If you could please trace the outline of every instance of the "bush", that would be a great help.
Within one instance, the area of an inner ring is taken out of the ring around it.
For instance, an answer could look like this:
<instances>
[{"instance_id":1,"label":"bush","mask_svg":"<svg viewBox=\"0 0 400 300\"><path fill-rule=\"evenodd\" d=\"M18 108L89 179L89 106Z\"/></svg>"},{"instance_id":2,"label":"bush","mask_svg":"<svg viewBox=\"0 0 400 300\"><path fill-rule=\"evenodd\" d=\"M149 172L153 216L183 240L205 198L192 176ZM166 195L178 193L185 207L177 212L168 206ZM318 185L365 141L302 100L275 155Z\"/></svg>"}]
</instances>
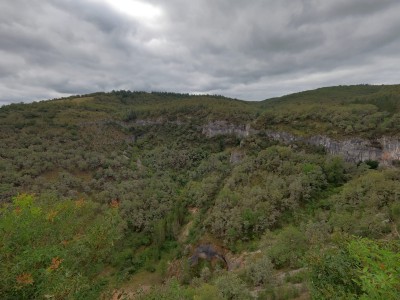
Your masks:
<instances>
[{"instance_id":1,"label":"bush","mask_svg":"<svg viewBox=\"0 0 400 300\"><path fill-rule=\"evenodd\" d=\"M174 279L166 283L165 285L153 288L149 293L140 295L139 294L137 298L141 300L189 300L193 299L193 290L182 286L178 282L178 281Z\"/></svg>"},{"instance_id":2,"label":"bush","mask_svg":"<svg viewBox=\"0 0 400 300\"><path fill-rule=\"evenodd\" d=\"M277 239L274 243L268 250L268 254L275 266L279 268L289 266L293 268L299 267L301 264L301 259L307 249L307 241L305 235L295 227L290 226L283 229L283 231L278 234Z\"/></svg>"},{"instance_id":3,"label":"bush","mask_svg":"<svg viewBox=\"0 0 400 300\"><path fill-rule=\"evenodd\" d=\"M379 162L374 160L366 160L365 163L372 169L377 169L379 165Z\"/></svg>"},{"instance_id":4,"label":"bush","mask_svg":"<svg viewBox=\"0 0 400 300\"><path fill-rule=\"evenodd\" d=\"M13 198L13 203L2 207L0 211L0 227L2 234L0 247L0 299L41 299L49 295L54 298L97 299L104 288L104 280L92 280L98 275L113 253L114 243L122 237L122 222L116 208L112 208L102 211L92 202L83 200L58 202L53 198L45 200L37 199L30 195L23 194Z\"/></svg>"},{"instance_id":5,"label":"bush","mask_svg":"<svg viewBox=\"0 0 400 300\"><path fill-rule=\"evenodd\" d=\"M235 273L229 272L217 278L215 282L221 299L234 300L250 299L250 295L245 284Z\"/></svg>"},{"instance_id":6,"label":"bush","mask_svg":"<svg viewBox=\"0 0 400 300\"><path fill-rule=\"evenodd\" d=\"M247 276L253 284L254 285L258 286L260 285L264 285L271 282L272 281L273 269L273 265L269 257L265 255L262 255L261 257L254 259L250 261L246 269L246 274Z\"/></svg>"},{"instance_id":7,"label":"bush","mask_svg":"<svg viewBox=\"0 0 400 300\"><path fill-rule=\"evenodd\" d=\"M391 300L400 299L400 285L399 281L400 275L400 261L399 244L397 244L392 248L386 243L382 246L371 240L358 238L349 242L347 248L351 257L357 261L359 267L357 269L357 277L353 279L361 286L362 292L360 299L384 299Z\"/></svg>"},{"instance_id":8,"label":"bush","mask_svg":"<svg viewBox=\"0 0 400 300\"><path fill-rule=\"evenodd\" d=\"M258 299L282 300L297 299L299 296L301 291L295 286L287 284L284 285L267 289L258 294Z\"/></svg>"},{"instance_id":9,"label":"bush","mask_svg":"<svg viewBox=\"0 0 400 300\"><path fill-rule=\"evenodd\" d=\"M359 285L353 280L356 276L356 270L358 267L357 261L351 258L347 250L336 247L335 248L325 249L321 254L320 251L313 254L308 257L309 261L311 289L311 292L313 299L355 299L355 296L361 292Z\"/></svg>"},{"instance_id":10,"label":"bush","mask_svg":"<svg viewBox=\"0 0 400 300\"><path fill-rule=\"evenodd\" d=\"M322 253L316 252L309 257L311 288L313 298L318 299L385 299L389 300L400 299L400 287L398 279L400 278L400 257L398 244L380 244L371 240L358 238L354 238L338 241L335 246L325 249Z\"/></svg>"}]
</instances>

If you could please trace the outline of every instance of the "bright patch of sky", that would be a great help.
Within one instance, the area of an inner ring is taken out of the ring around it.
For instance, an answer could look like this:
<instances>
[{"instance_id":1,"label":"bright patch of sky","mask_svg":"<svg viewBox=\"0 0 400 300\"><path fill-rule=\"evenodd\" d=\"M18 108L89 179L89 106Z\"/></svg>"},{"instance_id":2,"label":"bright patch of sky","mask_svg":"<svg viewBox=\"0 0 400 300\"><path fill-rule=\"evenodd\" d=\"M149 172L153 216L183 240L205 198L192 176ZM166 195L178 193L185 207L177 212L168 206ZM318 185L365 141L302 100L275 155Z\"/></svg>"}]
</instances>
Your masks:
<instances>
[{"instance_id":1,"label":"bright patch of sky","mask_svg":"<svg viewBox=\"0 0 400 300\"><path fill-rule=\"evenodd\" d=\"M111 7L120 13L125 14L138 20L148 23L156 21L160 17L162 16L162 10L155 5L148 3L140 1L130 0L96 0L99 1L103 1Z\"/></svg>"}]
</instances>

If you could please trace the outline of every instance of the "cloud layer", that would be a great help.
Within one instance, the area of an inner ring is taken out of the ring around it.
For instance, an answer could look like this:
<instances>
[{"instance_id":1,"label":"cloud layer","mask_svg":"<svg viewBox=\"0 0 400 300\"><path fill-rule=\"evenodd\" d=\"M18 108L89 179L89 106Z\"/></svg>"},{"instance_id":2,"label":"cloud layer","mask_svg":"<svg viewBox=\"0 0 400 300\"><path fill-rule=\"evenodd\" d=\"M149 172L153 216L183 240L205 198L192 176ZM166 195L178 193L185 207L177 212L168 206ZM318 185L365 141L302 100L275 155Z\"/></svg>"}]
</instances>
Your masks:
<instances>
[{"instance_id":1,"label":"cloud layer","mask_svg":"<svg viewBox=\"0 0 400 300\"><path fill-rule=\"evenodd\" d=\"M116 1L102 0L14 0L0 2L0 105L12 102L30 101L84 93L122 89L154 91L167 91L220 94L241 99L258 100L297 91L329 85L365 83L399 83L400 73L400 2L396 0L282 0L278 1L268 0L190 0L151 0L147 1L123 0Z\"/></svg>"}]
</instances>

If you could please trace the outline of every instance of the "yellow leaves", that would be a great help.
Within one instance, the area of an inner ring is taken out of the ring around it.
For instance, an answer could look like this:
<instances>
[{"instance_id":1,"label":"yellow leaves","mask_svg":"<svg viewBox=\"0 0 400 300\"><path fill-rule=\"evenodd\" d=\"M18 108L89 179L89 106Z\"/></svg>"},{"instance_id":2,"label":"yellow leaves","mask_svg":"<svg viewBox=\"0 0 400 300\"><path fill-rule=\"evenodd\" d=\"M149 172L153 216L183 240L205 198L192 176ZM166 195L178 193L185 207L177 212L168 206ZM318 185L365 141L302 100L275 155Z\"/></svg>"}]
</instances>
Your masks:
<instances>
[{"instance_id":1,"label":"yellow leaves","mask_svg":"<svg viewBox=\"0 0 400 300\"><path fill-rule=\"evenodd\" d=\"M76 208L80 208L84 206L85 204L85 200L82 198L75 201L75 206Z\"/></svg>"},{"instance_id":2,"label":"yellow leaves","mask_svg":"<svg viewBox=\"0 0 400 300\"><path fill-rule=\"evenodd\" d=\"M52 260L51 264L48 269L46 270L50 272L53 271L57 270L60 266L64 259L58 258L60 257L54 257L56 258L52 258Z\"/></svg>"},{"instance_id":3,"label":"yellow leaves","mask_svg":"<svg viewBox=\"0 0 400 300\"><path fill-rule=\"evenodd\" d=\"M21 193L23 194L18 194L17 196L13 197L13 201L16 207L17 206L23 208L32 206L34 200L34 196L29 194Z\"/></svg>"},{"instance_id":4,"label":"yellow leaves","mask_svg":"<svg viewBox=\"0 0 400 300\"><path fill-rule=\"evenodd\" d=\"M47 214L46 219L47 220L51 222L54 222L55 217L57 216L59 212L55 210L49 210L51 211Z\"/></svg>"},{"instance_id":5,"label":"yellow leaves","mask_svg":"<svg viewBox=\"0 0 400 300\"><path fill-rule=\"evenodd\" d=\"M19 275L16 278L17 283L21 285L30 285L34 283L34 281L32 275L33 274L27 273L23 273Z\"/></svg>"},{"instance_id":6,"label":"yellow leaves","mask_svg":"<svg viewBox=\"0 0 400 300\"><path fill-rule=\"evenodd\" d=\"M26 212L33 216L40 216L42 212L41 208L36 204L34 203L35 197L35 195L22 193L12 198L13 203L14 207L15 207L14 212L16 215L20 215L24 212Z\"/></svg>"}]
</instances>

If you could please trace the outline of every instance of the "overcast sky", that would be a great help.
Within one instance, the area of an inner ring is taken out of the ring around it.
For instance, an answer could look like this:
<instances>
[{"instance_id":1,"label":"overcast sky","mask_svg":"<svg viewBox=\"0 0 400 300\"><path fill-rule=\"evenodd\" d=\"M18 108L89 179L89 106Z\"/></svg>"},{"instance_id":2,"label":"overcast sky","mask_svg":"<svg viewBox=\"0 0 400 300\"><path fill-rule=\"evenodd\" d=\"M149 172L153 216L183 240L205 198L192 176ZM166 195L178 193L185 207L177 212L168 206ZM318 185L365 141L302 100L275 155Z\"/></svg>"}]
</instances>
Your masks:
<instances>
[{"instance_id":1,"label":"overcast sky","mask_svg":"<svg viewBox=\"0 0 400 300\"><path fill-rule=\"evenodd\" d=\"M364 83L380 84L400 83L400 1L396 0L161 0L138 1L133 0L0 0L0 105L12 102L24 102L92 92L124 89L152 91L165 91L220 94L246 100L260 100L293 92L325 86Z\"/></svg>"}]
</instances>

